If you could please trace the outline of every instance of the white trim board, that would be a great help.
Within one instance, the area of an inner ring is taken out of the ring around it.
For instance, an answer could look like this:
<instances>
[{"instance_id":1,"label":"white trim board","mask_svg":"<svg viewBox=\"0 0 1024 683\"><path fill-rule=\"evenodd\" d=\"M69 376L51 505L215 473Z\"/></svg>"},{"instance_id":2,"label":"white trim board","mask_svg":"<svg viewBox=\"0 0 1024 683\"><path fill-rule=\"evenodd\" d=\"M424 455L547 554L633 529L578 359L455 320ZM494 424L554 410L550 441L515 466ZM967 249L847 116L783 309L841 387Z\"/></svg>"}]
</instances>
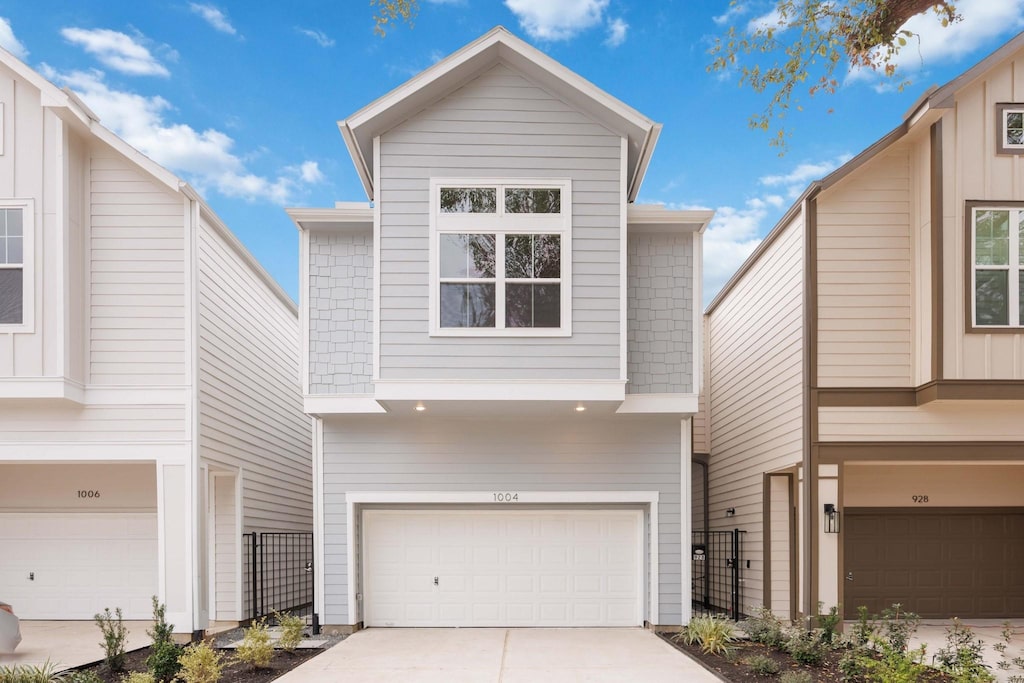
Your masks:
<instances>
[{"instance_id":1,"label":"white trim board","mask_svg":"<svg viewBox=\"0 0 1024 683\"><path fill-rule=\"evenodd\" d=\"M467 400L490 401L542 400L559 401L623 401L625 397L625 382L620 380L566 381L562 380L538 381L441 380L431 381L379 380L375 381L375 400Z\"/></svg>"},{"instance_id":2,"label":"white trim board","mask_svg":"<svg viewBox=\"0 0 1024 683\"><path fill-rule=\"evenodd\" d=\"M348 624L358 624L361 618L358 608L356 537L356 506L369 504L398 506L422 504L457 505L484 505L512 509L519 507L549 504L554 505L591 505L636 504L645 505L648 510L650 549L648 556L648 590L649 596L646 619L649 623L658 624L660 620L659 604L658 535L658 511L659 493L655 491L517 491L520 500L516 503L495 503L495 491L460 492L434 491L393 492L363 492L346 493Z\"/></svg>"}]
</instances>

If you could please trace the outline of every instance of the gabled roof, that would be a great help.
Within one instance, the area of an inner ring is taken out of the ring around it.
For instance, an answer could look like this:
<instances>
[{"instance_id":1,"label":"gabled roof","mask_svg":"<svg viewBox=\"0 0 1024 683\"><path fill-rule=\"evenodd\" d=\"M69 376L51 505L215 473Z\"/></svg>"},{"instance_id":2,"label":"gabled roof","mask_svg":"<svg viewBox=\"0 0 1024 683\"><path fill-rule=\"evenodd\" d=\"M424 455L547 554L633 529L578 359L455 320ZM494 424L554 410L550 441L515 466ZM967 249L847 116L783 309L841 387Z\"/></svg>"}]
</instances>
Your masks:
<instances>
[{"instance_id":1,"label":"gabled roof","mask_svg":"<svg viewBox=\"0 0 1024 683\"><path fill-rule=\"evenodd\" d=\"M567 103L576 107L614 132L628 138L628 201L635 199L653 151L661 126L515 36L500 25L479 38L342 121L338 125L369 198L374 199L376 170L373 165L373 140L377 137L448 94L500 61L523 73Z\"/></svg>"}]
</instances>

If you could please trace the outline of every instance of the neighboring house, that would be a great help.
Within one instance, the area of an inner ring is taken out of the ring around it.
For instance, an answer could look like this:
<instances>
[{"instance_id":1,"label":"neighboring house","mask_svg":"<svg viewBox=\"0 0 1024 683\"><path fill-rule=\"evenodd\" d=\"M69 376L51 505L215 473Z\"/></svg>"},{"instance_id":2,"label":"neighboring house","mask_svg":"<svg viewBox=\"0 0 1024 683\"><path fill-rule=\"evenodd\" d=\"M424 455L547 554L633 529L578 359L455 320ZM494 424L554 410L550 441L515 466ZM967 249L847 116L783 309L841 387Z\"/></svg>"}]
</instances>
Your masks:
<instances>
[{"instance_id":1,"label":"neighboring house","mask_svg":"<svg viewBox=\"0 0 1024 683\"><path fill-rule=\"evenodd\" d=\"M295 349L299 338L296 307L191 188L108 131L72 93L61 90L0 49L0 491L0 593L23 619L89 619L104 607L121 607L130 620L150 617L153 594L167 605L167 618L180 633L205 629L209 620L243 618L242 532L312 530L311 427L302 409Z\"/></svg>"},{"instance_id":2,"label":"neighboring house","mask_svg":"<svg viewBox=\"0 0 1024 683\"><path fill-rule=\"evenodd\" d=\"M372 204L339 203L335 208L289 210L301 235L303 387L307 412L315 416L314 457L318 539L317 612L324 624L336 626L626 626L687 623L690 608L689 515L691 418L697 409L701 236L712 213L633 205L661 127L499 27L338 124Z\"/></svg>"},{"instance_id":3,"label":"neighboring house","mask_svg":"<svg viewBox=\"0 0 1024 683\"><path fill-rule=\"evenodd\" d=\"M710 430L697 433L695 450L710 452L710 528L745 528L744 612L764 603L783 616L815 615L818 603L841 606L848 619L863 605L874 613L896 602L925 617L1024 617L1024 216L1024 33L955 80L924 95L895 130L823 180L813 183L707 309L707 407Z\"/></svg>"}]
</instances>

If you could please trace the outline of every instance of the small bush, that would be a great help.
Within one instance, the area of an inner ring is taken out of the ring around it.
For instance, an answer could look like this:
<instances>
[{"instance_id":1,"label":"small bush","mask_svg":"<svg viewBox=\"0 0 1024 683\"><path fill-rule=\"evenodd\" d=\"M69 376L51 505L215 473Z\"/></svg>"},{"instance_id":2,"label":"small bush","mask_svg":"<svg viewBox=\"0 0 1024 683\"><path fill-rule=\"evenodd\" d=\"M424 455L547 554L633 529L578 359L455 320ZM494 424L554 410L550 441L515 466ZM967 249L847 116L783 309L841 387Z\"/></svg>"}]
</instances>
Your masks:
<instances>
[{"instance_id":1,"label":"small bush","mask_svg":"<svg viewBox=\"0 0 1024 683\"><path fill-rule=\"evenodd\" d=\"M838 644L840 637L838 631L839 626L842 622L842 617L839 612L839 606L832 606L827 614L821 613L825 604L819 601L818 606L818 621L821 631L820 636L821 641L830 646Z\"/></svg>"},{"instance_id":2,"label":"small bush","mask_svg":"<svg viewBox=\"0 0 1024 683\"><path fill-rule=\"evenodd\" d=\"M59 677L60 683L104 683L103 679L98 674L90 670L85 671L76 671Z\"/></svg>"},{"instance_id":3,"label":"small bush","mask_svg":"<svg viewBox=\"0 0 1024 683\"><path fill-rule=\"evenodd\" d=\"M956 683L988 683L995 680L988 667L983 660L984 644L982 640L974 637L973 632L955 617L946 631L946 645L938 650L933 658L933 663L941 670L952 676Z\"/></svg>"},{"instance_id":4,"label":"small bush","mask_svg":"<svg viewBox=\"0 0 1024 683\"><path fill-rule=\"evenodd\" d=\"M187 646L179 658L180 668L177 680L187 683L217 683L221 677L223 666L223 656L212 648L206 641Z\"/></svg>"},{"instance_id":5,"label":"small bush","mask_svg":"<svg viewBox=\"0 0 1024 683\"><path fill-rule=\"evenodd\" d=\"M157 683L157 682L153 674L149 672L139 672L131 672L122 678L122 683Z\"/></svg>"},{"instance_id":6,"label":"small bush","mask_svg":"<svg viewBox=\"0 0 1024 683\"><path fill-rule=\"evenodd\" d=\"M166 612L166 606L159 603L157 597L153 595L152 599L154 623L152 629L147 631L153 642L150 654L146 661L146 665L154 680L159 683L165 683L174 679L180 668L179 662L180 648L172 641L173 625L167 623L165 616Z\"/></svg>"},{"instance_id":7,"label":"small bush","mask_svg":"<svg viewBox=\"0 0 1024 683\"><path fill-rule=\"evenodd\" d=\"M123 625L122 610L118 606L112 614L109 608L105 608L103 613L94 615L94 619L102 634L103 638L102 646L105 654L105 661L111 672L123 672L125 656L125 641L129 630Z\"/></svg>"},{"instance_id":8,"label":"small bush","mask_svg":"<svg viewBox=\"0 0 1024 683\"><path fill-rule=\"evenodd\" d=\"M810 673L803 671L787 671L781 675L780 680L779 678L780 683L813 683L813 678Z\"/></svg>"},{"instance_id":9,"label":"small bush","mask_svg":"<svg viewBox=\"0 0 1024 683\"><path fill-rule=\"evenodd\" d=\"M0 666L0 683L50 683L61 680L61 675L58 671L56 666L48 660L44 665L24 665Z\"/></svg>"},{"instance_id":10,"label":"small bush","mask_svg":"<svg viewBox=\"0 0 1024 683\"><path fill-rule=\"evenodd\" d=\"M274 653L274 649L265 621L261 619L253 622L250 628L244 630L243 640L236 650L236 659L249 665L255 669L268 667Z\"/></svg>"},{"instance_id":11,"label":"small bush","mask_svg":"<svg viewBox=\"0 0 1024 683\"><path fill-rule=\"evenodd\" d=\"M781 667L778 662L765 655L755 655L744 660L744 664L755 674L762 676L773 676L779 673Z\"/></svg>"},{"instance_id":12,"label":"small bush","mask_svg":"<svg viewBox=\"0 0 1024 683\"><path fill-rule=\"evenodd\" d=\"M852 645L856 647L864 647L869 644L870 638L874 631L874 626L868 614L868 609L864 606L857 607L858 617L857 622L851 627L850 640Z\"/></svg>"},{"instance_id":13,"label":"small bush","mask_svg":"<svg viewBox=\"0 0 1024 683\"><path fill-rule=\"evenodd\" d=\"M864 679L867 673L867 668L863 659L867 657L866 650L862 648L855 648L845 652L839 661L838 666L843 681L850 682L860 681Z\"/></svg>"},{"instance_id":14,"label":"small bush","mask_svg":"<svg viewBox=\"0 0 1024 683\"><path fill-rule=\"evenodd\" d=\"M901 604L896 603L882 611L881 620L877 623L876 634L888 643L892 650L904 652L908 650L910 639L916 631L920 622L920 617L914 613L902 610Z\"/></svg>"},{"instance_id":15,"label":"small bush","mask_svg":"<svg viewBox=\"0 0 1024 683\"><path fill-rule=\"evenodd\" d=\"M785 643L786 639L782 622L766 607L762 606L754 610L754 614L738 624L738 628L747 634L751 641L773 647L780 647Z\"/></svg>"},{"instance_id":16,"label":"small bush","mask_svg":"<svg viewBox=\"0 0 1024 683\"><path fill-rule=\"evenodd\" d=\"M286 613L275 613L276 619L281 628L282 632L278 644L283 650L290 653L294 651L302 641L304 635L305 623L304 618Z\"/></svg>"},{"instance_id":17,"label":"small bush","mask_svg":"<svg viewBox=\"0 0 1024 683\"><path fill-rule=\"evenodd\" d=\"M914 650L895 650L887 640L875 638L874 644L881 657L877 660L866 656L862 661L867 673L866 677L868 681L883 683L917 683L921 680L928 669L923 663L925 652L924 646Z\"/></svg>"},{"instance_id":18,"label":"small bush","mask_svg":"<svg viewBox=\"0 0 1024 683\"><path fill-rule=\"evenodd\" d=\"M796 662L812 666L818 666L822 663L829 648L822 640L820 631L798 629L792 632L786 644L786 649Z\"/></svg>"},{"instance_id":19,"label":"small bush","mask_svg":"<svg viewBox=\"0 0 1024 683\"><path fill-rule=\"evenodd\" d=\"M676 638L689 645L698 645L703 653L721 656L727 656L732 650L731 644L736 641L735 628L732 622L723 618L711 616L700 616L694 618Z\"/></svg>"}]
</instances>

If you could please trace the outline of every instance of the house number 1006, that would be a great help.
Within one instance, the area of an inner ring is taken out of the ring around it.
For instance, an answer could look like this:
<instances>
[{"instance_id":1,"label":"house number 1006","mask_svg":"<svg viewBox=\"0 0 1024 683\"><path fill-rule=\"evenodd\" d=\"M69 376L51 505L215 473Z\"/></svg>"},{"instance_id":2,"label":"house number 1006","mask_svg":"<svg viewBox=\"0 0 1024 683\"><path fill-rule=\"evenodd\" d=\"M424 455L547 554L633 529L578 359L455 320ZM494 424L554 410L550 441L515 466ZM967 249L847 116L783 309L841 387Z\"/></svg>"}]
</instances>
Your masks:
<instances>
[{"instance_id":1,"label":"house number 1006","mask_svg":"<svg viewBox=\"0 0 1024 683\"><path fill-rule=\"evenodd\" d=\"M518 493L512 493L508 492L500 493L502 492L497 492L493 494L494 502L508 503L517 502L519 501L519 497Z\"/></svg>"},{"instance_id":2,"label":"house number 1006","mask_svg":"<svg viewBox=\"0 0 1024 683\"><path fill-rule=\"evenodd\" d=\"M78 490L77 493L78 498L100 498L100 492L96 490Z\"/></svg>"}]
</instances>

